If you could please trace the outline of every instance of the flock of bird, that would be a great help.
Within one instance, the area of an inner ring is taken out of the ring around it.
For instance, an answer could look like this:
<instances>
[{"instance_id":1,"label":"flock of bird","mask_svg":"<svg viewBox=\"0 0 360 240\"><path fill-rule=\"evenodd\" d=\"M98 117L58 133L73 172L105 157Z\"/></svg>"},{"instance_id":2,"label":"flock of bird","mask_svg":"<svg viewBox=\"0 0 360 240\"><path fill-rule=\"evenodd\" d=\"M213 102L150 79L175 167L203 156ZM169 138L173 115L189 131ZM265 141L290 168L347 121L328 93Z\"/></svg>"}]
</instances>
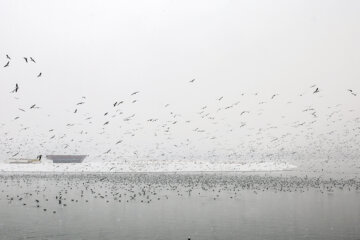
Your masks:
<instances>
[{"instance_id":1,"label":"flock of bird","mask_svg":"<svg viewBox=\"0 0 360 240\"><path fill-rule=\"evenodd\" d=\"M89 96L80 96L74 100L73 106L64 106L66 110L57 108L58 115L49 113L50 109L42 102L24 103L16 96L23 91L32 91L21 87L20 82L14 82L14 87L8 90L9 98L14 98L13 112L6 117L1 117L0 128L0 150L5 158L30 157L42 154L55 154L59 153L72 154L84 153L89 154L95 159L105 161L110 160L121 161L125 159L157 159L161 160L182 159L187 160L206 159L211 161L238 162L270 160L274 161L291 160L300 164L316 165L311 159L321 159L320 167L330 161L339 167L347 160L350 168L360 167L356 160L360 155L359 147L360 141L360 119L359 110L341 103L326 105L327 92L315 84L307 88L297 96L290 99L281 93L275 93L269 96L265 96L259 92L251 93L239 93L238 100L232 102L228 96L215 96L212 101L205 103L194 112L180 110L177 104L168 102L161 106L153 106L158 110L149 115L143 111L136 111L138 105L148 100L140 98L144 90L130 92L120 100L114 99L103 112L93 112ZM354 102L358 101L357 91L346 88L340 91L347 97L352 97ZM17 67L12 61L12 57L6 55L2 71ZM202 83L196 78L183 81L191 88ZM25 64L40 64L32 57L23 57ZM35 76L44 80L43 73L39 72ZM285 107L290 111L288 114L281 112ZM30 124L35 118L40 124ZM310 100L314 104L307 104Z\"/></svg>"},{"instance_id":2,"label":"flock of bird","mask_svg":"<svg viewBox=\"0 0 360 240\"><path fill-rule=\"evenodd\" d=\"M142 204L149 204L156 201L175 198L198 197L206 197L212 200L241 198L242 193L259 194L265 191L271 191L277 193L283 193L316 191L321 194L332 194L337 191L360 191L360 183L359 178L327 178L304 176L282 176L260 175L216 174L140 174L89 174L81 175L77 174L29 175L18 174L14 175L0 175L1 192L0 201L5 201L9 204L15 204L33 208L38 208L45 212L56 213L63 208L78 204L89 204L93 201L99 200L105 203L123 203L136 202Z\"/></svg>"}]
</instances>

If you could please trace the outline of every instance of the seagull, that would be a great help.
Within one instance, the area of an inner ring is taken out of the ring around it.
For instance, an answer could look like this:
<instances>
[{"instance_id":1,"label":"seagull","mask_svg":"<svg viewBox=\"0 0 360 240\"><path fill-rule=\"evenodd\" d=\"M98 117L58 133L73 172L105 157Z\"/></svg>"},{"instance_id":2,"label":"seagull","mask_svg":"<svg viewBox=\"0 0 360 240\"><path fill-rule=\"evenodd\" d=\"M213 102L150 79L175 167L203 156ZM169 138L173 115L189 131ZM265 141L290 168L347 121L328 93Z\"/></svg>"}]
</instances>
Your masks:
<instances>
[{"instance_id":1,"label":"seagull","mask_svg":"<svg viewBox=\"0 0 360 240\"><path fill-rule=\"evenodd\" d=\"M246 113L251 113L248 111L243 111L243 113L242 111L240 115L242 115Z\"/></svg>"},{"instance_id":2,"label":"seagull","mask_svg":"<svg viewBox=\"0 0 360 240\"><path fill-rule=\"evenodd\" d=\"M37 62L31 57L30 56L30 60L35 63Z\"/></svg>"},{"instance_id":3,"label":"seagull","mask_svg":"<svg viewBox=\"0 0 360 240\"><path fill-rule=\"evenodd\" d=\"M41 77L42 75L41 71L37 76L37 77Z\"/></svg>"},{"instance_id":4,"label":"seagull","mask_svg":"<svg viewBox=\"0 0 360 240\"><path fill-rule=\"evenodd\" d=\"M193 83L195 80L196 79L191 79L193 80L189 81L189 83Z\"/></svg>"},{"instance_id":5,"label":"seagull","mask_svg":"<svg viewBox=\"0 0 360 240\"><path fill-rule=\"evenodd\" d=\"M19 87L17 83L16 84L15 89L10 93L14 93L15 92L16 93L19 89Z\"/></svg>"},{"instance_id":6,"label":"seagull","mask_svg":"<svg viewBox=\"0 0 360 240\"><path fill-rule=\"evenodd\" d=\"M312 93L314 94L319 92L319 88L315 88L317 89Z\"/></svg>"},{"instance_id":7,"label":"seagull","mask_svg":"<svg viewBox=\"0 0 360 240\"><path fill-rule=\"evenodd\" d=\"M9 60L4 66L4 67L8 67L10 62Z\"/></svg>"},{"instance_id":8,"label":"seagull","mask_svg":"<svg viewBox=\"0 0 360 240\"><path fill-rule=\"evenodd\" d=\"M353 92L353 90L352 89L348 89L348 90L353 96L357 96L357 94Z\"/></svg>"}]
</instances>

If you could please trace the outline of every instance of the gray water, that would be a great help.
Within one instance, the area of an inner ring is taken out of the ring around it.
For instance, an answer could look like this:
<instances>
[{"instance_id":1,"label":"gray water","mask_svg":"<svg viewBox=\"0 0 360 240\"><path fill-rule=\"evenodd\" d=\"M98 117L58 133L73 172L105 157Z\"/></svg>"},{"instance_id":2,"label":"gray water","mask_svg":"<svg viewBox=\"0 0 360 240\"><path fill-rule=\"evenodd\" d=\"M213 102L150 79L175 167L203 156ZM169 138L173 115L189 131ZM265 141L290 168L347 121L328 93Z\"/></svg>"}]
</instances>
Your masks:
<instances>
[{"instance_id":1,"label":"gray water","mask_svg":"<svg viewBox=\"0 0 360 240\"><path fill-rule=\"evenodd\" d=\"M344 180L334 180L313 178L246 176L239 174L193 174L187 175L163 174L69 175L8 175L0 175L0 239L82 239L87 240L94 239L186 239L190 236L194 240L229 239L360 239L360 185L358 179ZM61 204L58 203L61 195Z\"/></svg>"}]
</instances>

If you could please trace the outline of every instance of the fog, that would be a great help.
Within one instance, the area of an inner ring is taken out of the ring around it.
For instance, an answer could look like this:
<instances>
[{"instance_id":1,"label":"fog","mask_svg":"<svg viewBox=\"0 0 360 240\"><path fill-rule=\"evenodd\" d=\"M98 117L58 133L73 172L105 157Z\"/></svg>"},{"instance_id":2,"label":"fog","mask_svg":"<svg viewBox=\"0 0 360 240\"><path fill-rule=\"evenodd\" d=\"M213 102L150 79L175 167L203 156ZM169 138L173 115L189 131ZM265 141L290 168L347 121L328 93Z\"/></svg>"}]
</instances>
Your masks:
<instances>
[{"instance_id":1,"label":"fog","mask_svg":"<svg viewBox=\"0 0 360 240\"><path fill-rule=\"evenodd\" d=\"M92 161L125 158L158 159L210 159L218 161L233 159L237 161L284 160L302 164L313 163L314 158L320 164L332 163L338 166L358 166L355 160L359 158L360 64L360 1L354 1L232 1L83 1L47 1L43 0L27 1L5 0L0 2L0 103L0 159L5 160L11 157L33 157L38 154L89 154ZM11 94L17 82L19 90ZM37 63L30 61L31 56Z\"/></svg>"}]
</instances>

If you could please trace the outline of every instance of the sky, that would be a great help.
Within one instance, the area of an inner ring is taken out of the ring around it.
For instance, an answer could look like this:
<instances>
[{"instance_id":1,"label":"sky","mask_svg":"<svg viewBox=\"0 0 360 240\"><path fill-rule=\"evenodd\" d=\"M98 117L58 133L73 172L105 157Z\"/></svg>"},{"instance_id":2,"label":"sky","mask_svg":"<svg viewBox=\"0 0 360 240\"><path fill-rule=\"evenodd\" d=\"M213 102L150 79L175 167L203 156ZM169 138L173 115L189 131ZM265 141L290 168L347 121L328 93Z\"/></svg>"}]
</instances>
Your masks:
<instances>
[{"instance_id":1,"label":"sky","mask_svg":"<svg viewBox=\"0 0 360 240\"><path fill-rule=\"evenodd\" d=\"M360 155L359 145L360 73L360 26L360 1L309 0L296 1L274 0L234 1L228 0L168 1L158 0L106 1L80 0L48 1L0 0L0 7L0 135L0 158L19 157L32 157L38 154L75 154L79 153L90 154L93 160L102 160L139 157L144 158L202 158L220 161L232 159L240 161L274 159L306 162L313 158L357 159ZM26 63L23 57L32 57L36 62ZM16 83L20 86L18 92L11 93ZM2 67L8 62L7 53L11 59L8 67ZM29 109L34 103L40 109ZM113 103L121 101L120 105L113 107ZM318 87L319 93L313 93Z\"/></svg>"}]
</instances>

